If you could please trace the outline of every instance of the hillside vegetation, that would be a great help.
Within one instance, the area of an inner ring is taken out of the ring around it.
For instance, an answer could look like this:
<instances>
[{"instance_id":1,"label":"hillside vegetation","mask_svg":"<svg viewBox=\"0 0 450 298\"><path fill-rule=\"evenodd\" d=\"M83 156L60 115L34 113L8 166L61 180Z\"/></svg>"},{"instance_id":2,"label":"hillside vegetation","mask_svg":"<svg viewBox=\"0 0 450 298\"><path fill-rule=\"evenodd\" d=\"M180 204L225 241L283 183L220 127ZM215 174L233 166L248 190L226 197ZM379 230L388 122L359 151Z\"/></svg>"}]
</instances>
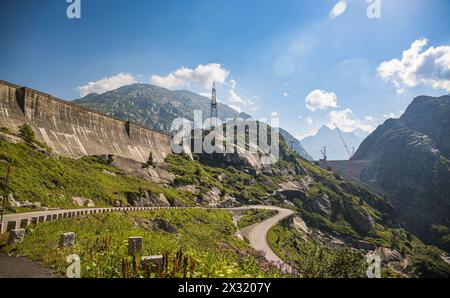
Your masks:
<instances>
[{"instance_id":1,"label":"hillside vegetation","mask_svg":"<svg viewBox=\"0 0 450 298\"><path fill-rule=\"evenodd\" d=\"M44 207L77 207L72 198L81 196L94 201L97 206L144 204L161 204L161 194L167 199L166 203L175 206L197 205L215 207L230 207L254 204L267 204L293 209L308 229L307 233L292 232L292 226L285 228L275 228L270 234L271 245L289 264L308 260L317 266L321 262L333 269L336 276L356 277L361 275L360 267L350 268L350 263L362 264L364 254L378 247L388 249L399 261L387 271L388 276L450 276L450 267L444 260L443 252L433 247L424 246L415 236L405 230L395 214L391 205L384 199L350 182L303 159L281 138L280 149L281 159L274 165L259 171L237 164L225 168L202 163L197 155L193 160L185 155L169 155L164 163L156 165L128 162L124 167L115 156L95 156L74 160L58 156L32 142L13 144L0 140L0 159L13 165L10 190L18 201L31 200L42 202ZM7 250L40 259L57 268L61 268L63 259L55 247L58 235L64 231L73 231L80 235L77 251L98 268L96 272L85 271L85 276L101 277L101 269L113 264L108 276L117 276L124 256L111 254L102 259L104 245L111 245L109 237L113 237L115 249L123 250L123 241L133 234L142 235L154 241L147 245L149 254L161 254L163 249L151 250L162 242L172 254L176 249L196 256L196 265L203 259L213 259L221 269L232 265L230 276L244 276L250 271L259 276L275 274L259 263L253 267L240 267L236 248L229 256L218 248L220 243L246 248L234 235L236 228L229 213L224 217L218 213L203 211L183 211L178 219L177 211L163 215L179 233L169 233L169 237L157 236L153 225L142 226L142 222L160 216L155 213L142 213L136 221L135 215L125 214L99 215L76 219L68 219L31 228L25 242ZM248 213L242 220L241 227L263 220L268 214ZM221 276L223 270L216 274L203 268L198 271L196 276ZM325 273L312 273L300 265L299 275L316 275L326 277ZM157 183L148 174L158 172L157 178L164 182ZM5 172L6 162L0 162L0 171ZM336 269L341 261L341 270ZM48 255L45 246L50 247ZM225 260L232 263L225 266ZM210 252L202 256L204 250ZM187 246L178 246L185 242Z\"/></svg>"},{"instance_id":2,"label":"hillside vegetation","mask_svg":"<svg viewBox=\"0 0 450 298\"><path fill-rule=\"evenodd\" d=\"M151 272L150 277L276 277L281 275L278 269L269 264L243 241L235 237L236 228L228 211L200 210L164 210L141 212L99 214L48 222L27 229L25 240L22 244L4 246L2 251L42 261L58 275L65 275L67 266L66 257L71 254L79 254L81 261L81 277L90 278L148 277L150 273L134 263L141 256L127 256L127 238L133 236L142 236L144 240L142 256L165 255L167 260L164 270L158 274ZM74 232L77 238L75 247L62 249L58 248L59 235L69 231Z\"/></svg>"}]
</instances>

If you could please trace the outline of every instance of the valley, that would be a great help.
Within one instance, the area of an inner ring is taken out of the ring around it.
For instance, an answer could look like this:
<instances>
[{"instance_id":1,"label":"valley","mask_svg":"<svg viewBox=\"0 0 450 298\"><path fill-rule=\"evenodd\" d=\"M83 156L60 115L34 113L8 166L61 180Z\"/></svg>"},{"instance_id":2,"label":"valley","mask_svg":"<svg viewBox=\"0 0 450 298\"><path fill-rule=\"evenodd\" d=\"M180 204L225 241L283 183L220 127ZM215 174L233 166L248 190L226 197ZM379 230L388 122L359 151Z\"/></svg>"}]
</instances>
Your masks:
<instances>
[{"instance_id":1,"label":"valley","mask_svg":"<svg viewBox=\"0 0 450 298\"><path fill-rule=\"evenodd\" d=\"M366 277L366 256L374 252L382 261L381 277L447 277L450 273L446 253L418 235L399 217L396 202L368 190L361 186L309 161L300 143L295 147L290 135L280 130L279 145L279 160L268 166L260 166L265 152L250 155L244 151L238 151L220 158L204 153L159 154L157 159L151 150L148 157L133 158L127 154L89 154L76 158L55 151L47 145L39 127L46 123L37 121L30 124L2 127L0 131L0 173L6 173L8 166L11 172L6 199L8 213L4 218L3 226L5 231L7 222L16 219L19 224L25 218L31 219L31 224L24 227L25 237L17 242L11 242L6 233L0 237L0 251L11 256L24 256L54 270L56 275L64 275L67 265L65 259L68 254L79 255L83 263L81 277L105 278L110 277L334 277L355 278ZM162 255L165 270L149 271L140 265L139 257ZM127 255L127 240L131 237L142 237L144 246L139 256ZM75 233L77 239L74 245L64 248L58 247L58 237L67 232ZM374 160L374 156L360 154L374 136L369 136L354 156ZM131 94L134 87L138 95L146 86L134 85L123 89ZM361 170L361 177L365 177L368 166ZM170 114L167 122L178 115Z\"/></svg>"}]
</instances>

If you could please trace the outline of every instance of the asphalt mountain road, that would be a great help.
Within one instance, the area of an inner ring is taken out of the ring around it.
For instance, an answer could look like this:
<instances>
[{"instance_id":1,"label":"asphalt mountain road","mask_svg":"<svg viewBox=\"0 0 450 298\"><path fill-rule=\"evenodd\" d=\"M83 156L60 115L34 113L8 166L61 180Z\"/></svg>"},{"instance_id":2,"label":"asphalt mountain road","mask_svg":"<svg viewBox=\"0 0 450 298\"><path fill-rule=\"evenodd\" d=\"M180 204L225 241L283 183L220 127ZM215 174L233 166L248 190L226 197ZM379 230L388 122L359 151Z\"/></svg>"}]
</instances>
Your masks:
<instances>
[{"instance_id":1,"label":"asphalt mountain road","mask_svg":"<svg viewBox=\"0 0 450 298\"><path fill-rule=\"evenodd\" d=\"M267 241L267 235L270 229L281 221L294 213L294 211L273 206L267 206L250 206L231 208L218 208L216 209L233 211L242 210L259 209L274 210L278 212L275 216L267 219L260 223L249 226L240 231L243 236L249 240L250 244L255 250L263 252L265 257L268 261L276 263L284 272L291 272L291 268L280 259L271 249ZM165 209L188 209L181 207L119 207L117 208L102 208L80 209L73 209L49 211L41 211L17 214L9 214L4 217L3 225L5 230L8 223L15 221L17 222L16 228L18 228L22 220L36 220L52 218L62 218L76 216L86 214L110 212L135 211ZM6 270L0 270L0 278L5 277L51 277L50 271L43 268L38 264L22 258L17 258L4 255L0 255L0 268L10 268L15 267L16 269L12 271Z\"/></svg>"}]
</instances>

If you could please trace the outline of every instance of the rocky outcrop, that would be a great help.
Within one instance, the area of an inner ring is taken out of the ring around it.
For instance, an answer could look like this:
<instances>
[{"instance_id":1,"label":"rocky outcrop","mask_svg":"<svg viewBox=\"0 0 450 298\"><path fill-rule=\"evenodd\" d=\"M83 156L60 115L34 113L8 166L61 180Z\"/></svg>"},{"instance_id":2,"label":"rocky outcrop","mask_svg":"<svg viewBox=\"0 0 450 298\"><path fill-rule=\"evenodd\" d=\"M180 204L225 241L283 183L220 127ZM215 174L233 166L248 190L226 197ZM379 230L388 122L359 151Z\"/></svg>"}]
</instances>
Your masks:
<instances>
[{"instance_id":1,"label":"rocky outcrop","mask_svg":"<svg viewBox=\"0 0 450 298\"><path fill-rule=\"evenodd\" d=\"M390 119L378 128L363 142L354 156L354 160L372 160L361 174L360 179L374 189L387 196L392 203L395 211L408 228L426 242L436 244L446 242L433 238L432 226L437 224L450 228L450 96L434 97L421 96L415 99L400 119ZM447 236L442 234L443 239Z\"/></svg>"},{"instance_id":2,"label":"rocky outcrop","mask_svg":"<svg viewBox=\"0 0 450 298\"><path fill-rule=\"evenodd\" d=\"M153 165L144 164L131 159L125 158L118 156L108 155L104 155L99 157L102 162L106 164L121 170L126 174L135 176L143 178L150 182L158 184L169 184L173 182L176 178L174 174L170 173L167 169L167 165L163 162Z\"/></svg>"},{"instance_id":3,"label":"rocky outcrop","mask_svg":"<svg viewBox=\"0 0 450 298\"><path fill-rule=\"evenodd\" d=\"M221 196L221 193L219 189L215 187L201 197L200 200L201 203L206 203L208 206L213 207L218 207L220 203L221 199L220 194Z\"/></svg>"},{"instance_id":4,"label":"rocky outcrop","mask_svg":"<svg viewBox=\"0 0 450 298\"><path fill-rule=\"evenodd\" d=\"M292 225L296 231L297 230L300 234L305 235L309 235L310 233L310 232L306 224L303 220L303 219L297 216L294 216L292 219ZM304 236L303 235L302 239L306 240L306 237Z\"/></svg>"},{"instance_id":5,"label":"rocky outcrop","mask_svg":"<svg viewBox=\"0 0 450 298\"><path fill-rule=\"evenodd\" d=\"M306 192L311 184L315 181L309 176L305 176L303 179L291 180L279 183L278 188L273 195L281 200L291 201L295 199L299 199L306 198ZM286 176L289 177L289 175Z\"/></svg>"},{"instance_id":6,"label":"rocky outcrop","mask_svg":"<svg viewBox=\"0 0 450 298\"><path fill-rule=\"evenodd\" d=\"M366 234L374 228L375 223L372 217L370 216L366 210L362 208L358 208L358 207L352 204L346 204L345 207L346 214L349 220L356 229L360 232L364 234Z\"/></svg>"},{"instance_id":7,"label":"rocky outcrop","mask_svg":"<svg viewBox=\"0 0 450 298\"><path fill-rule=\"evenodd\" d=\"M161 218L147 219L146 219L138 217L134 219L134 224L138 227L151 231L160 231L168 233L174 234L178 233L177 229L171 224L167 221Z\"/></svg>"},{"instance_id":8,"label":"rocky outcrop","mask_svg":"<svg viewBox=\"0 0 450 298\"><path fill-rule=\"evenodd\" d=\"M5 141L9 143L14 144L25 143L25 141L21 138L8 133L4 133L0 131L0 140Z\"/></svg>"},{"instance_id":9,"label":"rocky outcrop","mask_svg":"<svg viewBox=\"0 0 450 298\"><path fill-rule=\"evenodd\" d=\"M136 207L151 207L156 206L165 207L169 207L171 206L169 202L163 193L158 194L150 193L146 191L140 193L129 192L125 193L126 196L129 204Z\"/></svg>"},{"instance_id":10,"label":"rocky outcrop","mask_svg":"<svg viewBox=\"0 0 450 298\"><path fill-rule=\"evenodd\" d=\"M303 147L300 141L285 130L280 128L278 131L283 138L284 138L286 142L291 148L293 150L298 153L301 157L307 160L312 161L313 157L307 153L305 149Z\"/></svg>"},{"instance_id":11,"label":"rocky outcrop","mask_svg":"<svg viewBox=\"0 0 450 298\"><path fill-rule=\"evenodd\" d=\"M85 97L75 101L76 102L93 108L114 116L127 120L131 120L144 125L150 128L167 132L171 132L171 125L176 118L183 118L193 122L194 111L202 110L204 121L210 116L210 109L211 99L194 93L189 91L173 91L158 86L146 84L132 84L101 94L90 94ZM223 121L234 118L238 113L240 118L246 119L251 116L239 112L222 103L218 103L218 117Z\"/></svg>"},{"instance_id":12,"label":"rocky outcrop","mask_svg":"<svg viewBox=\"0 0 450 298\"><path fill-rule=\"evenodd\" d=\"M410 265L411 261L408 256L402 256L402 254L395 250L383 247L378 247L375 252L380 258L382 263L391 269L400 274L404 275L407 268Z\"/></svg>"},{"instance_id":13,"label":"rocky outcrop","mask_svg":"<svg viewBox=\"0 0 450 298\"><path fill-rule=\"evenodd\" d=\"M92 199L88 199L83 197L73 197L72 200L73 204L74 204L80 207L86 207L90 208L95 207L95 204Z\"/></svg>"},{"instance_id":14,"label":"rocky outcrop","mask_svg":"<svg viewBox=\"0 0 450 298\"><path fill-rule=\"evenodd\" d=\"M322 194L313 199L312 204L312 208L313 210L321 215L326 216L330 216L332 213L332 206L330 201L328 195L324 194Z\"/></svg>"}]
</instances>

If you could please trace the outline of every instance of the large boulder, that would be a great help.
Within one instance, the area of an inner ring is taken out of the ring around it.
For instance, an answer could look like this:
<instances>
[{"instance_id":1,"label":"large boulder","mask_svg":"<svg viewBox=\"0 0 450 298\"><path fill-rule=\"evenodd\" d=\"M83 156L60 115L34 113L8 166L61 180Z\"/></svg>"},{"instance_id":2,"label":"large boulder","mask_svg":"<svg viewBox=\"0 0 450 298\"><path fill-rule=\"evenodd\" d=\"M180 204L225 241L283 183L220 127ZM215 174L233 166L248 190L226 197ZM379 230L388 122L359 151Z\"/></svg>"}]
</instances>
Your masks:
<instances>
[{"instance_id":1,"label":"large boulder","mask_svg":"<svg viewBox=\"0 0 450 298\"><path fill-rule=\"evenodd\" d=\"M147 192L149 191L145 191L141 193L130 192L126 193L125 194L127 198L127 199L130 204L136 207L152 207L156 206L161 207L170 207L170 203L169 202L163 193L157 194Z\"/></svg>"},{"instance_id":2,"label":"large boulder","mask_svg":"<svg viewBox=\"0 0 450 298\"><path fill-rule=\"evenodd\" d=\"M227 194L226 194L220 202L218 207L227 208L237 207L241 205L239 201L235 198Z\"/></svg>"},{"instance_id":3,"label":"large boulder","mask_svg":"<svg viewBox=\"0 0 450 298\"><path fill-rule=\"evenodd\" d=\"M76 205L81 207L85 206L89 208L91 208L95 207L95 204L93 200L92 199L88 199L83 197L72 197L72 203Z\"/></svg>"},{"instance_id":4,"label":"large boulder","mask_svg":"<svg viewBox=\"0 0 450 298\"><path fill-rule=\"evenodd\" d=\"M15 229L9 232L8 244L15 244L20 243L24 240L25 234L25 229Z\"/></svg>"},{"instance_id":5,"label":"large boulder","mask_svg":"<svg viewBox=\"0 0 450 298\"><path fill-rule=\"evenodd\" d=\"M383 247L378 247L375 252L380 258L382 263L391 269L398 273L402 275L405 275L406 270L411 263L411 261L408 256L403 257L402 254L395 250Z\"/></svg>"},{"instance_id":6,"label":"large boulder","mask_svg":"<svg viewBox=\"0 0 450 298\"><path fill-rule=\"evenodd\" d=\"M7 201L10 208L14 209L18 207L21 207L21 203L20 202L15 200L14 196L11 192L9 195L8 193Z\"/></svg>"},{"instance_id":7,"label":"large boulder","mask_svg":"<svg viewBox=\"0 0 450 298\"><path fill-rule=\"evenodd\" d=\"M215 207L219 206L221 199L221 193L219 189L215 187L214 187L202 197L200 201L203 202L207 203L207 205L211 207Z\"/></svg>"},{"instance_id":8,"label":"large boulder","mask_svg":"<svg viewBox=\"0 0 450 298\"><path fill-rule=\"evenodd\" d=\"M328 195L324 194L322 194L318 196L313 200L312 205L313 210L321 215L326 216L330 216L332 213L332 207Z\"/></svg>"},{"instance_id":9,"label":"large boulder","mask_svg":"<svg viewBox=\"0 0 450 298\"><path fill-rule=\"evenodd\" d=\"M358 208L358 207L352 204L347 204L346 207L346 212L349 219L353 226L360 232L364 234L366 234L374 228L375 223L373 219L368 213L366 210L362 208Z\"/></svg>"},{"instance_id":10,"label":"large boulder","mask_svg":"<svg viewBox=\"0 0 450 298\"><path fill-rule=\"evenodd\" d=\"M306 224L303 220L303 219L297 216L294 216L292 219L292 226L299 232L304 235L309 235L310 233L310 232Z\"/></svg>"},{"instance_id":11,"label":"large boulder","mask_svg":"<svg viewBox=\"0 0 450 298\"><path fill-rule=\"evenodd\" d=\"M73 204L77 205L77 206L81 207L85 206L85 201L86 203L87 199L83 197L73 197L72 200Z\"/></svg>"},{"instance_id":12,"label":"large boulder","mask_svg":"<svg viewBox=\"0 0 450 298\"><path fill-rule=\"evenodd\" d=\"M306 194L304 190L288 189L284 189L286 190L279 190L275 191L274 196L282 200L286 200L291 201L295 199L299 199L306 198Z\"/></svg>"}]
</instances>

